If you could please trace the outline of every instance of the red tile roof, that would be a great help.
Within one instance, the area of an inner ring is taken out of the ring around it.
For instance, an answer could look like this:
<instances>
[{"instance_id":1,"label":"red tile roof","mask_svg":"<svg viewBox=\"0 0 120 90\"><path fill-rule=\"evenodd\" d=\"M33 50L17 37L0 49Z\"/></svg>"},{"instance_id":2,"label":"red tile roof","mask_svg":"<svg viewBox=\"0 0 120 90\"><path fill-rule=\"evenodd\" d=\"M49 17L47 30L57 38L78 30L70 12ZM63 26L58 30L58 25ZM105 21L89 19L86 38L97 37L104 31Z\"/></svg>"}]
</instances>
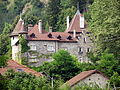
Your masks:
<instances>
[{"instance_id":1,"label":"red tile roof","mask_svg":"<svg viewBox=\"0 0 120 90\"><path fill-rule=\"evenodd\" d=\"M101 72L97 70L89 70L91 71L86 71L82 72L74 77L68 81L67 82L68 85L69 83L70 87L74 85L80 81L86 78L95 73L99 73L100 74L106 78L108 79L108 77L107 77Z\"/></svg>"},{"instance_id":2,"label":"red tile roof","mask_svg":"<svg viewBox=\"0 0 120 90\"><path fill-rule=\"evenodd\" d=\"M63 42L61 41L68 42L76 42L76 39L74 38L73 37L71 34L64 32L45 32L43 29L43 33L39 33L38 27L37 23L33 28L33 29L28 32L28 40L40 40L53 41L58 41ZM35 37L34 38L29 36L32 34L35 34ZM70 35L72 38L71 40L67 39ZM51 34L53 36L51 38L47 35ZM61 38L62 39L57 38L60 34Z\"/></svg>"},{"instance_id":3,"label":"red tile roof","mask_svg":"<svg viewBox=\"0 0 120 90\"><path fill-rule=\"evenodd\" d=\"M76 32L82 32L82 29L80 29L80 17L82 14L81 15L78 9L72 20L68 29L65 30L65 32L73 32L73 30L76 30Z\"/></svg>"},{"instance_id":4,"label":"red tile roof","mask_svg":"<svg viewBox=\"0 0 120 90\"><path fill-rule=\"evenodd\" d=\"M38 76L36 77L40 76L44 76L42 74L31 69L24 65L20 64L13 60L9 60L7 63L7 66L4 68L0 68L0 74L6 74L4 73L8 71L6 70L12 69L16 72L18 72L18 69L20 69L25 72L27 73L31 73L33 75Z\"/></svg>"}]
</instances>

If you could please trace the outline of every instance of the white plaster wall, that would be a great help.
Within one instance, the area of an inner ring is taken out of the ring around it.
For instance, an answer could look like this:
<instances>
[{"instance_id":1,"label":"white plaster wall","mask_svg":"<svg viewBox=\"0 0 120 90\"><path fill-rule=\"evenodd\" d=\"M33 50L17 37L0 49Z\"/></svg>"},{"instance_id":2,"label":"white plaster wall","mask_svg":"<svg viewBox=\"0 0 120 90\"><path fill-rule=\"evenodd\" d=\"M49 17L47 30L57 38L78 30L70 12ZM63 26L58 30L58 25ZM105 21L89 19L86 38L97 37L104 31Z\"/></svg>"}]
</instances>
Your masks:
<instances>
[{"instance_id":1,"label":"white plaster wall","mask_svg":"<svg viewBox=\"0 0 120 90\"><path fill-rule=\"evenodd\" d=\"M13 45L12 48L12 59L17 61L20 62L21 57L20 53L21 55L20 50L21 52L21 46L19 45L15 46L17 45Z\"/></svg>"},{"instance_id":2,"label":"white plaster wall","mask_svg":"<svg viewBox=\"0 0 120 90\"><path fill-rule=\"evenodd\" d=\"M21 61L21 52L20 54L21 50L21 45L17 44L17 45L15 44L19 41L19 37L17 36L13 36L12 38L11 36L11 40L12 52L12 59L20 63Z\"/></svg>"},{"instance_id":3,"label":"white plaster wall","mask_svg":"<svg viewBox=\"0 0 120 90\"><path fill-rule=\"evenodd\" d=\"M11 46L15 45L15 43L19 40L18 36L14 36L12 37L11 38Z\"/></svg>"}]
</instances>

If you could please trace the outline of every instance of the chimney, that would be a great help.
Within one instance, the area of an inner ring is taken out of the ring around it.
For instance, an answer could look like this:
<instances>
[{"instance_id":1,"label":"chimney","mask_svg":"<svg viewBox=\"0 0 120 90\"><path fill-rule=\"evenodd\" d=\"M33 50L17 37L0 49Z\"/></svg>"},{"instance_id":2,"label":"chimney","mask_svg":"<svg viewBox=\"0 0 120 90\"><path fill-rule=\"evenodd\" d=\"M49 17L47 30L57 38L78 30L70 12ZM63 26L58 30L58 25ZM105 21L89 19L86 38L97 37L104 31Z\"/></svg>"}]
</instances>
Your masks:
<instances>
[{"instance_id":1,"label":"chimney","mask_svg":"<svg viewBox=\"0 0 120 90\"><path fill-rule=\"evenodd\" d=\"M49 32L52 32L52 26L49 27Z\"/></svg>"},{"instance_id":2,"label":"chimney","mask_svg":"<svg viewBox=\"0 0 120 90\"><path fill-rule=\"evenodd\" d=\"M69 27L69 16L67 16L67 30Z\"/></svg>"},{"instance_id":3,"label":"chimney","mask_svg":"<svg viewBox=\"0 0 120 90\"><path fill-rule=\"evenodd\" d=\"M76 38L76 30L73 30L73 37Z\"/></svg>"},{"instance_id":4,"label":"chimney","mask_svg":"<svg viewBox=\"0 0 120 90\"><path fill-rule=\"evenodd\" d=\"M42 20L39 20L38 25L39 33L42 33Z\"/></svg>"},{"instance_id":5,"label":"chimney","mask_svg":"<svg viewBox=\"0 0 120 90\"><path fill-rule=\"evenodd\" d=\"M84 15L80 14L80 28L84 28Z\"/></svg>"},{"instance_id":6,"label":"chimney","mask_svg":"<svg viewBox=\"0 0 120 90\"><path fill-rule=\"evenodd\" d=\"M33 25L32 24L28 24L28 31L30 31L33 27Z\"/></svg>"}]
</instances>

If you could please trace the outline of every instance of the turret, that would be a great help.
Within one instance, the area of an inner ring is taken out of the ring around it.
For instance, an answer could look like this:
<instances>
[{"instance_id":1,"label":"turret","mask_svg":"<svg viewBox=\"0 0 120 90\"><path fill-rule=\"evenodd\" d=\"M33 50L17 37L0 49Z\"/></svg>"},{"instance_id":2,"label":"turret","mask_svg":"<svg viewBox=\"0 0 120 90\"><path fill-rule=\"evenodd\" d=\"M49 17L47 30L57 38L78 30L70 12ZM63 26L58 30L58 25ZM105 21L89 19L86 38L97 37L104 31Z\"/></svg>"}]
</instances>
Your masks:
<instances>
[{"instance_id":1,"label":"turret","mask_svg":"<svg viewBox=\"0 0 120 90\"><path fill-rule=\"evenodd\" d=\"M27 30L26 32L24 26L24 22L21 17L20 15L20 18L13 31L13 33L12 31L10 38L11 36L11 40L12 52L12 59L20 63L21 63L21 45L19 43L19 36L24 36L26 39L27 34Z\"/></svg>"}]
</instances>

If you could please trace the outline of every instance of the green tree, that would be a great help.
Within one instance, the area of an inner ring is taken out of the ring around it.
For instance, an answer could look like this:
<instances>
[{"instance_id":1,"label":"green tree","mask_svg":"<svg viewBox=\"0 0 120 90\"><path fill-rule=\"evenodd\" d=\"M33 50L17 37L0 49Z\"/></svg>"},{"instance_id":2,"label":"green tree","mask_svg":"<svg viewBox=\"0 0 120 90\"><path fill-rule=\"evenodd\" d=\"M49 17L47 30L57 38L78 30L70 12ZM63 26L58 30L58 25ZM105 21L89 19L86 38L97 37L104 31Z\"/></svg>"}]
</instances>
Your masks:
<instances>
[{"instance_id":1,"label":"green tree","mask_svg":"<svg viewBox=\"0 0 120 90\"><path fill-rule=\"evenodd\" d=\"M111 85L114 87L115 84L115 87L120 87L120 77L118 73L117 72L113 72L115 73L111 76L110 81Z\"/></svg>"},{"instance_id":2,"label":"green tree","mask_svg":"<svg viewBox=\"0 0 120 90\"><path fill-rule=\"evenodd\" d=\"M0 68L3 67L5 67L7 65L7 61L8 57L6 56L0 56Z\"/></svg>"},{"instance_id":3,"label":"green tree","mask_svg":"<svg viewBox=\"0 0 120 90\"><path fill-rule=\"evenodd\" d=\"M60 11L60 0L50 0L46 8L47 8L46 12L47 16L45 17L48 19L46 19L48 22L49 26L52 26L53 27L53 31L57 30L56 29L56 25L58 20L58 16Z\"/></svg>"},{"instance_id":4,"label":"green tree","mask_svg":"<svg viewBox=\"0 0 120 90\"><path fill-rule=\"evenodd\" d=\"M0 74L0 89L3 90L7 90L6 85L7 87L7 81L5 77Z\"/></svg>"},{"instance_id":5,"label":"green tree","mask_svg":"<svg viewBox=\"0 0 120 90\"><path fill-rule=\"evenodd\" d=\"M7 82L6 88L10 90L52 90L51 86L50 85L47 81L48 80L42 77L36 77L30 74L26 74L25 72L14 72L13 70L9 70L5 75L4 77L6 78Z\"/></svg>"},{"instance_id":6,"label":"green tree","mask_svg":"<svg viewBox=\"0 0 120 90\"><path fill-rule=\"evenodd\" d=\"M116 60L113 54L110 54L105 52L101 54L103 55L100 56L100 60L97 62L96 67L96 68L104 73L110 77L115 73L113 72L117 72L120 73L119 70L120 72L120 68L118 60Z\"/></svg>"},{"instance_id":7,"label":"green tree","mask_svg":"<svg viewBox=\"0 0 120 90\"><path fill-rule=\"evenodd\" d=\"M51 77L55 77L53 78L60 80L58 79L62 79L64 81L68 80L80 72L82 70L79 68L79 64L76 58L70 55L71 54L66 51L62 50L61 50L59 51L53 55L53 57L54 61L46 63L45 63L39 67L40 68L36 70L40 71L44 71L48 73Z\"/></svg>"},{"instance_id":8,"label":"green tree","mask_svg":"<svg viewBox=\"0 0 120 90\"><path fill-rule=\"evenodd\" d=\"M5 29L4 27L3 32L4 33L0 34L0 55L5 55L5 54L9 56L11 55L10 51L11 52L10 40L10 36L9 33L10 35L12 25L7 23L5 23Z\"/></svg>"},{"instance_id":9,"label":"green tree","mask_svg":"<svg viewBox=\"0 0 120 90\"><path fill-rule=\"evenodd\" d=\"M75 15L76 9L73 5L71 8L63 9L61 11L58 17L59 17L57 22L57 26L56 26L58 31L63 32L66 30L66 25L67 27L66 22L66 17L69 16L71 21L71 18L72 20L74 13Z\"/></svg>"},{"instance_id":10,"label":"green tree","mask_svg":"<svg viewBox=\"0 0 120 90\"><path fill-rule=\"evenodd\" d=\"M26 39L25 40L24 36L20 36L20 40L21 48L21 53L23 53L27 52L30 48L27 43L28 43Z\"/></svg>"},{"instance_id":11,"label":"green tree","mask_svg":"<svg viewBox=\"0 0 120 90\"><path fill-rule=\"evenodd\" d=\"M94 2L90 7L90 12L89 12L91 16L91 19L89 24L90 28L91 32L92 30L93 35L93 37L92 35L94 41L95 41L97 47L97 51L102 52L104 52L105 49L108 49L110 53L113 53L117 59L120 59L120 55L119 54L120 52L118 51L120 47L120 39L119 41L120 33L119 35L120 31L120 1L118 0L94 0Z\"/></svg>"}]
</instances>

